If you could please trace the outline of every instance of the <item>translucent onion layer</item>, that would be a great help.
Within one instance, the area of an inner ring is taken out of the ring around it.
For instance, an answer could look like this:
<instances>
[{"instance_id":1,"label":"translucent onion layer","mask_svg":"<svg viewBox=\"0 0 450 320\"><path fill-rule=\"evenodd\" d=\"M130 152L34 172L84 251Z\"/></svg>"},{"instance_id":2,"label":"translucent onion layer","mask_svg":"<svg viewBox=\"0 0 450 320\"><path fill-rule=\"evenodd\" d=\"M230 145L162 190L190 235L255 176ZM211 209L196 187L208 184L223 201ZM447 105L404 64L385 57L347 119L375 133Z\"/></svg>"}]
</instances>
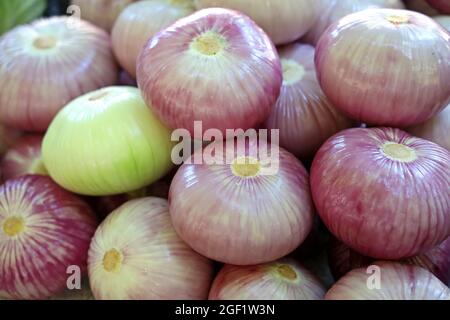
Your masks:
<instances>
[{"instance_id":1,"label":"translucent onion layer","mask_svg":"<svg viewBox=\"0 0 450 320\"><path fill-rule=\"evenodd\" d=\"M129 5L119 16L112 30L112 43L115 54L121 66L131 75L136 78L136 69L137 59L141 50L144 46L156 33L172 24L177 20L194 12L193 4L193 0L149 0L147 1L142 1Z\"/></svg>"},{"instance_id":2,"label":"translucent onion layer","mask_svg":"<svg viewBox=\"0 0 450 320\"><path fill-rule=\"evenodd\" d=\"M115 211L100 225L93 238L89 252L89 277L92 290L96 299L109 300L116 300L191 299L206 299L212 279L212 263L192 250L177 236L171 224L167 200L156 198L143 198L128 202Z\"/></svg>"},{"instance_id":3,"label":"translucent onion layer","mask_svg":"<svg viewBox=\"0 0 450 320\"><path fill-rule=\"evenodd\" d=\"M432 7L436 9L440 12L446 14L450 14L450 2L447 0L426 0Z\"/></svg>"},{"instance_id":4,"label":"translucent onion layer","mask_svg":"<svg viewBox=\"0 0 450 320\"><path fill-rule=\"evenodd\" d=\"M450 35L431 19L423 15L411 11L384 9L370 9L347 16L331 26L322 36L316 49L316 64L319 81L326 95L335 106L353 119L373 125L381 125L399 127L406 127L426 121L439 112L450 103Z\"/></svg>"},{"instance_id":5,"label":"translucent onion layer","mask_svg":"<svg viewBox=\"0 0 450 320\"><path fill-rule=\"evenodd\" d=\"M215 279L212 286L209 296L209 300L320 300L324 297L326 290L319 280L312 273L295 261L291 259L284 259L277 261L265 264L252 266L240 266L228 265L224 266Z\"/></svg>"},{"instance_id":6,"label":"translucent onion layer","mask_svg":"<svg viewBox=\"0 0 450 320\"><path fill-rule=\"evenodd\" d=\"M0 187L0 297L12 299L45 299L64 290L68 276L67 269L71 266L78 266L82 272L86 270L86 263L89 244L97 223L93 214L90 209L82 200L59 187L49 177L28 175L7 182Z\"/></svg>"},{"instance_id":7,"label":"translucent onion layer","mask_svg":"<svg viewBox=\"0 0 450 320\"><path fill-rule=\"evenodd\" d=\"M355 269L339 280L327 293L325 297L326 300L450 300L450 289L431 273L421 267L391 262L375 262L374 265L380 267L380 289L368 287L371 274L367 272L366 268Z\"/></svg>"},{"instance_id":8,"label":"translucent onion layer","mask_svg":"<svg viewBox=\"0 0 450 320\"><path fill-rule=\"evenodd\" d=\"M87 92L106 86L116 84L118 72L110 45L109 36L102 30L86 22L69 20L66 16L39 20L30 25L20 26L5 34L0 40L0 107L0 122L9 126L28 131L45 131L55 115L69 101Z\"/></svg>"},{"instance_id":9,"label":"translucent onion layer","mask_svg":"<svg viewBox=\"0 0 450 320\"><path fill-rule=\"evenodd\" d=\"M137 72L138 83L147 104L152 106L162 120L172 128L186 128L193 134L194 120L202 121L204 130L215 128L224 131L228 129L248 129L260 124L267 118L279 94L282 81L281 65L275 48L265 33L249 18L237 12L225 9L215 8L199 11L188 17L179 20L173 25L157 34L146 45L139 58Z\"/></svg>"},{"instance_id":10,"label":"translucent onion layer","mask_svg":"<svg viewBox=\"0 0 450 320\"><path fill-rule=\"evenodd\" d=\"M330 231L339 239L355 250L368 256L383 259L398 259L413 256L430 249L439 244L450 236L450 153L445 149L429 141L413 137L398 129L383 128L365 129L359 128L343 131L327 141L318 152L313 162L311 174L311 185L314 201L319 214Z\"/></svg>"},{"instance_id":11,"label":"translucent onion layer","mask_svg":"<svg viewBox=\"0 0 450 320\"><path fill-rule=\"evenodd\" d=\"M433 17L433 19L446 29L449 33L450 31L450 15L447 15L443 16L439 16Z\"/></svg>"},{"instance_id":12,"label":"translucent onion layer","mask_svg":"<svg viewBox=\"0 0 450 320\"><path fill-rule=\"evenodd\" d=\"M311 158L325 140L341 130L352 126L353 122L346 118L332 106L324 94L317 80L314 62L315 50L311 45L294 44L281 48L279 52L283 69L283 83L280 95L271 114L264 124L267 129L279 129L280 139L280 145L298 157L305 159Z\"/></svg>"}]
</instances>

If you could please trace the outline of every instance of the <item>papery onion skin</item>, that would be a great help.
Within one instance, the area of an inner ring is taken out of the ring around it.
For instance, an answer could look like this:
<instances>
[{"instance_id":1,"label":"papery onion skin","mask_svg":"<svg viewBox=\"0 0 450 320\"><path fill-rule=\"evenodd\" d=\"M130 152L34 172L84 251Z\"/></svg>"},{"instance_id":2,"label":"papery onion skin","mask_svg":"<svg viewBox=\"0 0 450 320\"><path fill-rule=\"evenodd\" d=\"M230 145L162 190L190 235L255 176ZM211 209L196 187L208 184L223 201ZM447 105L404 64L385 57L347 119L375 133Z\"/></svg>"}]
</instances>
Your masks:
<instances>
[{"instance_id":1,"label":"papery onion skin","mask_svg":"<svg viewBox=\"0 0 450 320\"><path fill-rule=\"evenodd\" d=\"M400 127L407 127L426 121L438 113L450 102L450 35L432 19L421 14L406 10L370 9L347 16L331 26L321 37L316 50L316 64L319 81L324 92L334 105L352 119L372 125Z\"/></svg>"},{"instance_id":2,"label":"papery onion skin","mask_svg":"<svg viewBox=\"0 0 450 320\"><path fill-rule=\"evenodd\" d=\"M397 263L393 262L375 262L373 265L380 268L380 289L374 288L369 288L368 281L372 274L365 268L356 269L351 271L337 282L327 293L325 297L326 300L450 300L450 289L431 273L423 268L417 266Z\"/></svg>"},{"instance_id":3,"label":"papery onion skin","mask_svg":"<svg viewBox=\"0 0 450 320\"><path fill-rule=\"evenodd\" d=\"M440 12L446 14L450 14L450 2L447 0L426 0L432 7L436 9Z\"/></svg>"},{"instance_id":4,"label":"papery onion skin","mask_svg":"<svg viewBox=\"0 0 450 320\"><path fill-rule=\"evenodd\" d=\"M94 215L87 204L76 196L64 190L54 183L49 177L33 175L29 175L5 182L0 188L0 297L11 299L44 299L60 292L65 288L68 277L67 268L71 266L78 266L82 272L86 271L87 254L91 238L94 233L97 223Z\"/></svg>"},{"instance_id":5,"label":"papery onion skin","mask_svg":"<svg viewBox=\"0 0 450 320\"><path fill-rule=\"evenodd\" d=\"M316 154L311 171L311 185L313 198L318 212L328 229L340 240L362 254L380 259L398 259L412 256L430 249L439 244L450 236L450 152L434 143L410 135L398 129L384 128L363 129L363 128L345 130L329 139Z\"/></svg>"},{"instance_id":6,"label":"papery onion skin","mask_svg":"<svg viewBox=\"0 0 450 320\"><path fill-rule=\"evenodd\" d=\"M314 62L315 49L311 46L296 43L279 49L279 53L284 71L284 79L280 95L269 117L264 124L267 129L278 129L280 136L280 146L302 159L310 159L323 143L334 134L344 129L352 127L354 123L343 115L333 107L324 94L317 80Z\"/></svg>"},{"instance_id":7,"label":"papery onion skin","mask_svg":"<svg viewBox=\"0 0 450 320\"><path fill-rule=\"evenodd\" d=\"M281 260L265 264L252 266L243 266L225 265L214 280L209 296L210 300L322 300L326 291L323 285L312 273L293 259L281 259Z\"/></svg>"},{"instance_id":8,"label":"papery onion skin","mask_svg":"<svg viewBox=\"0 0 450 320\"><path fill-rule=\"evenodd\" d=\"M425 14L429 16L435 16L439 14L439 12L434 8L429 5L426 0L404 0L407 9L410 10L419 12Z\"/></svg>"},{"instance_id":9,"label":"papery onion skin","mask_svg":"<svg viewBox=\"0 0 450 320\"><path fill-rule=\"evenodd\" d=\"M121 66L131 75L136 79L136 69L137 59L141 50L151 37L177 20L194 12L193 2L189 0L182 1L176 0L148 0L134 3L128 6L119 16L112 30L111 36L114 52Z\"/></svg>"},{"instance_id":10,"label":"papery onion skin","mask_svg":"<svg viewBox=\"0 0 450 320\"><path fill-rule=\"evenodd\" d=\"M212 263L189 248L176 234L171 224L167 200L149 197L128 202L113 212L99 227L92 241L89 253L89 277L92 290L96 299L107 300L187 299L206 299L212 280ZM110 254L115 251L115 255Z\"/></svg>"},{"instance_id":11,"label":"papery onion skin","mask_svg":"<svg viewBox=\"0 0 450 320\"><path fill-rule=\"evenodd\" d=\"M442 26L450 33L450 15L445 15L447 16L438 16L432 18Z\"/></svg>"},{"instance_id":12,"label":"papery onion skin","mask_svg":"<svg viewBox=\"0 0 450 320\"><path fill-rule=\"evenodd\" d=\"M315 0L286 0L282 1L276 0L267 0L263 1L257 0L248 0L244 1L238 0L194 0L197 8L202 9L210 7L221 7L236 10L242 12L251 18L266 31L272 40L277 45L286 44L295 41L305 34L311 27L316 19L319 15L320 5L319 1Z\"/></svg>"},{"instance_id":13,"label":"papery onion skin","mask_svg":"<svg viewBox=\"0 0 450 320\"><path fill-rule=\"evenodd\" d=\"M170 132L156 117L144 102L137 88L129 87L107 87L79 97L70 103L59 113L50 126L44 138L42 152L45 166L51 177L59 184L68 190L84 195L97 196L112 195L134 191L144 187L162 178L172 168L171 153L173 144L170 139Z\"/></svg>"},{"instance_id":14,"label":"papery onion skin","mask_svg":"<svg viewBox=\"0 0 450 320\"><path fill-rule=\"evenodd\" d=\"M279 159L271 160L272 169L278 162L279 170L275 173L264 174L265 167L261 164L268 160L260 153L263 148L270 150L271 146L260 140L257 148L256 141L250 141L243 150L237 147L236 141L228 141L224 144L216 143L205 149L196 151L191 159L205 158L211 150L215 150L216 156L222 162L211 165L188 163L182 165L173 179L169 193L170 212L173 224L180 237L199 253L214 260L235 265L249 265L269 262L285 256L297 248L308 235L312 227L314 211L309 188L308 173L301 163L291 154L280 148ZM258 160L258 169L253 176L239 175L234 169L234 159L232 164L225 164L226 157L236 159L248 157Z\"/></svg>"},{"instance_id":15,"label":"papery onion skin","mask_svg":"<svg viewBox=\"0 0 450 320\"><path fill-rule=\"evenodd\" d=\"M268 116L279 94L282 82L281 65L275 48L266 34L249 18L237 12L219 8L201 10L188 17L179 20L171 26L155 35L144 48L138 60L137 77L139 87L147 104L152 106L162 121L172 128L185 128L193 134L194 120L202 121L204 130L212 128L218 129L225 133L226 129L244 129L252 128L262 123Z\"/></svg>"},{"instance_id":16,"label":"papery onion skin","mask_svg":"<svg viewBox=\"0 0 450 320\"><path fill-rule=\"evenodd\" d=\"M0 122L8 126L27 131L44 132L57 112L67 103L73 99L87 92L106 86L116 84L118 72L111 48L108 34L102 30L86 22L80 20L74 21L67 17L55 17L39 20L29 25L20 26L3 35L0 39L0 102Z\"/></svg>"}]
</instances>

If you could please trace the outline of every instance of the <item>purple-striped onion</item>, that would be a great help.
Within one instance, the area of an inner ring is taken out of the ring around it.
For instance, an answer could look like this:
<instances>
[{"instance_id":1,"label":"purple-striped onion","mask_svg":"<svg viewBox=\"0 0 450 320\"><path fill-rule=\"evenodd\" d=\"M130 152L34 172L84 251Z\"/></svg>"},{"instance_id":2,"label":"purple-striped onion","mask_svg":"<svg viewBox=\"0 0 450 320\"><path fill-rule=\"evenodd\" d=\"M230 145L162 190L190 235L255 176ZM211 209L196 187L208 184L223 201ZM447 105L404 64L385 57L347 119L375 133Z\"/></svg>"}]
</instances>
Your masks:
<instances>
[{"instance_id":1,"label":"purple-striped onion","mask_svg":"<svg viewBox=\"0 0 450 320\"><path fill-rule=\"evenodd\" d=\"M82 272L86 270L86 262L89 245L97 224L95 217L88 206L78 197L64 190L54 183L49 177L29 175L5 182L0 188L0 297L11 299L44 299L63 291L69 276L67 272L69 267L79 267Z\"/></svg>"},{"instance_id":2,"label":"purple-striped onion","mask_svg":"<svg viewBox=\"0 0 450 320\"><path fill-rule=\"evenodd\" d=\"M275 48L265 33L249 18L237 12L219 8L213 8L199 11L188 17L179 20L171 26L155 35L144 48L138 60L137 77L139 86L148 105L151 105L163 121L172 128L187 128L192 134L195 120L203 121L203 129L216 128L225 132L226 129L248 129L260 124L267 118L279 94L282 81L281 65Z\"/></svg>"},{"instance_id":3,"label":"purple-striped onion","mask_svg":"<svg viewBox=\"0 0 450 320\"><path fill-rule=\"evenodd\" d=\"M214 280L209 296L210 300L322 300L326 291L324 286L316 277L316 276L293 259L283 259L281 260L260 265L248 266L243 266L225 265Z\"/></svg>"},{"instance_id":4,"label":"purple-striped onion","mask_svg":"<svg viewBox=\"0 0 450 320\"><path fill-rule=\"evenodd\" d=\"M91 244L88 265L91 288L96 299L107 300L188 299L206 299L212 279L212 263L189 248L176 234L171 224L167 200L149 197L128 202L110 214L97 230Z\"/></svg>"},{"instance_id":5,"label":"purple-striped onion","mask_svg":"<svg viewBox=\"0 0 450 320\"><path fill-rule=\"evenodd\" d=\"M316 50L316 64L319 81L326 95L335 106L354 120L374 125L401 127L411 126L425 121L441 111L450 101L450 35L432 19L416 12L404 10L380 9L371 9L348 15L331 26L321 37Z\"/></svg>"},{"instance_id":6,"label":"purple-striped onion","mask_svg":"<svg viewBox=\"0 0 450 320\"><path fill-rule=\"evenodd\" d=\"M384 128L363 129L363 128L345 130L328 140L317 153L312 165L311 176L312 195L319 214L330 231L339 239L355 250L368 256L381 259L398 259L413 256L430 249L439 244L450 236L450 152L436 144L410 135L398 129Z\"/></svg>"},{"instance_id":7,"label":"purple-striped onion","mask_svg":"<svg viewBox=\"0 0 450 320\"><path fill-rule=\"evenodd\" d=\"M435 16L439 14L439 12L434 8L429 5L426 0L403 0L405 3L407 9L410 10L419 12L425 14L429 16Z\"/></svg>"},{"instance_id":8,"label":"purple-striped onion","mask_svg":"<svg viewBox=\"0 0 450 320\"><path fill-rule=\"evenodd\" d=\"M279 129L280 139L280 145L298 157L305 159L312 157L317 150L329 137L343 129L351 127L353 123L334 108L324 94L317 80L314 62L315 50L311 45L293 44L279 49L283 73L283 83L280 95L271 114L264 124L267 129Z\"/></svg>"},{"instance_id":9,"label":"purple-striped onion","mask_svg":"<svg viewBox=\"0 0 450 320\"><path fill-rule=\"evenodd\" d=\"M432 18L442 26L450 33L450 15L443 15L434 17Z\"/></svg>"},{"instance_id":10,"label":"purple-striped onion","mask_svg":"<svg viewBox=\"0 0 450 320\"><path fill-rule=\"evenodd\" d=\"M450 14L450 1L448 0L426 0L432 7L436 9L441 13L446 14Z\"/></svg>"}]
</instances>

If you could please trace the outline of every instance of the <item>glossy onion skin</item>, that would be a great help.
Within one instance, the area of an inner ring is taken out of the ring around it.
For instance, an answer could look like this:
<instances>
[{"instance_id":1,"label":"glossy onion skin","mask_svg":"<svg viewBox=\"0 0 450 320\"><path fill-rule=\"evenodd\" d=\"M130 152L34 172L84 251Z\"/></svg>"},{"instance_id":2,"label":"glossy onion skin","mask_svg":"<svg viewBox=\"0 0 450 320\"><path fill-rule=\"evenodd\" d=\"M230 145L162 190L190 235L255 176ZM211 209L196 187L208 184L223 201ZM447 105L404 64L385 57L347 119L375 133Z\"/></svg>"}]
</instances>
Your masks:
<instances>
[{"instance_id":1,"label":"glossy onion skin","mask_svg":"<svg viewBox=\"0 0 450 320\"><path fill-rule=\"evenodd\" d=\"M313 24L319 14L320 6L319 1L315 0L267 0L263 1L257 0L248 0L244 1L238 0L194 0L198 9L213 7L221 7L236 10L242 12L251 18L264 29L276 45L286 44L297 40L307 32Z\"/></svg>"},{"instance_id":2,"label":"glossy onion skin","mask_svg":"<svg viewBox=\"0 0 450 320\"><path fill-rule=\"evenodd\" d=\"M324 94L317 80L314 62L315 49L310 45L294 44L279 49L279 53L282 63L285 61L294 61L301 65L304 69L305 73L303 77L294 83L285 80L282 86L280 95L273 109L271 114L265 123L265 127L269 129L279 129L280 139L280 146L302 159L307 159L311 158L321 145L330 137L334 134L353 125L353 122L345 117L333 107Z\"/></svg>"},{"instance_id":3,"label":"glossy onion skin","mask_svg":"<svg viewBox=\"0 0 450 320\"><path fill-rule=\"evenodd\" d=\"M60 292L65 288L68 277L67 268L74 265L79 266L82 271L86 270L87 254L91 238L94 234L97 223L94 215L89 208L81 199L57 186L49 177L29 175L6 182L0 189L0 297L11 299L44 299ZM5 233L5 222L10 217L22 218L26 228L20 233L12 237Z\"/></svg>"},{"instance_id":4,"label":"glossy onion skin","mask_svg":"<svg viewBox=\"0 0 450 320\"><path fill-rule=\"evenodd\" d=\"M152 0L150 1L141 1L131 4L121 13L113 27L111 35L114 52L121 66L131 75L136 79L136 69L137 59L141 50L151 37L161 30L169 26L177 20L194 12L192 1L178 2L171 0Z\"/></svg>"},{"instance_id":5,"label":"glossy onion skin","mask_svg":"<svg viewBox=\"0 0 450 320\"><path fill-rule=\"evenodd\" d=\"M413 137L399 129L381 128L366 129L358 128L344 131L329 139L316 154L311 171L311 185L314 202L322 220L336 237L360 253L379 259L398 259L412 256L430 249L443 241L450 236L450 156L449 151L429 141ZM417 159L410 162L402 162L389 157L383 150L384 146L391 143L396 143L408 147L416 153Z\"/></svg>"},{"instance_id":6,"label":"glossy onion skin","mask_svg":"<svg viewBox=\"0 0 450 320\"><path fill-rule=\"evenodd\" d=\"M442 26L450 33L450 15L445 15L447 16L437 16L433 18L436 22L437 22Z\"/></svg>"},{"instance_id":7,"label":"glossy onion skin","mask_svg":"<svg viewBox=\"0 0 450 320\"><path fill-rule=\"evenodd\" d=\"M414 125L425 121L441 111L450 101L450 35L429 17L411 11L383 9L370 9L347 16L331 26L321 37L316 50L316 64L319 81L326 95L336 107L353 119L368 124L382 126L405 127ZM409 24L395 24L388 21L389 16L409 18Z\"/></svg>"},{"instance_id":8,"label":"glossy onion skin","mask_svg":"<svg viewBox=\"0 0 450 320\"><path fill-rule=\"evenodd\" d=\"M445 285L430 272L418 266L403 264L392 262L376 262L373 264L380 268L381 279L380 284L381 288L371 290L367 284L368 278L372 275L367 273L366 268L355 269L339 280L327 293L325 297L326 300L450 300L450 289Z\"/></svg>"},{"instance_id":9,"label":"glossy onion skin","mask_svg":"<svg viewBox=\"0 0 450 320\"><path fill-rule=\"evenodd\" d=\"M0 121L8 126L27 131L44 132L57 112L67 103L73 99L87 92L106 86L116 84L118 72L111 48L108 34L102 30L84 21L73 21L66 17L55 17L36 21L32 24L17 27L0 38L0 105ZM33 44L36 39L43 36L52 36L56 41L55 47L48 49L36 49Z\"/></svg>"},{"instance_id":10,"label":"glossy onion skin","mask_svg":"<svg viewBox=\"0 0 450 320\"><path fill-rule=\"evenodd\" d=\"M89 253L89 277L92 290L96 299L107 300L142 300L165 299L206 299L212 278L212 263L192 250L177 236L170 222L167 200L152 197L129 201L113 212L99 227L92 241ZM110 249L117 249L123 256L122 265L117 271L109 272L104 267L104 256Z\"/></svg>"},{"instance_id":11,"label":"glossy onion skin","mask_svg":"<svg viewBox=\"0 0 450 320\"><path fill-rule=\"evenodd\" d=\"M314 211L311 199L307 171L293 155L280 148L278 173L266 175L262 174L251 177L242 177L234 174L229 164L183 164L173 179L169 193L170 212L174 226L180 237L199 253L214 260L235 265L251 265L272 261L287 255L298 247L308 235L312 227ZM232 142L228 142L222 146L213 147L218 153L217 157L224 160L230 153L233 157L250 156L261 160L253 144L248 144L244 150L233 146ZM190 159L201 158L202 150L198 150ZM203 157L211 150L204 148ZM260 147L264 146L264 142L260 141Z\"/></svg>"},{"instance_id":12,"label":"glossy onion skin","mask_svg":"<svg viewBox=\"0 0 450 320\"><path fill-rule=\"evenodd\" d=\"M267 118L279 94L282 81L281 66L275 47L265 33L249 18L237 12L225 9L215 8L199 11L188 17L179 20L170 27L156 34L145 46L138 60L137 75L138 84L148 105L152 105L159 117L171 128L186 128L193 134L194 120L202 121L204 130L216 128L223 132L227 129L247 129L259 125ZM208 32L213 32L222 36L226 44L223 50L212 56L204 55L192 48L193 41Z\"/></svg>"},{"instance_id":13,"label":"glossy onion skin","mask_svg":"<svg viewBox=\"0 0 450 320\"><path fill-rule=\"evenodd\" d=\"M444 14L450 14L450 2L447 0L426 0L429 4L440 12Z\"/></svg>"},{"instance_id":14,"label":"glossy onion skin","mask_svg":"<svg viewBox=\"0 0 450 320\"><path fill-rule=\"evenodd\" d=\"M209 300L322 300L326 291L324 287L316 277L316 276L293 259L283 259L278 261L260 265L250 266L243 266L225 265L216 277L209 294ZM292 280L281 275L276 269L281 266L289 266L296 274L296 279Z\"/></svg>"}]
</instances>

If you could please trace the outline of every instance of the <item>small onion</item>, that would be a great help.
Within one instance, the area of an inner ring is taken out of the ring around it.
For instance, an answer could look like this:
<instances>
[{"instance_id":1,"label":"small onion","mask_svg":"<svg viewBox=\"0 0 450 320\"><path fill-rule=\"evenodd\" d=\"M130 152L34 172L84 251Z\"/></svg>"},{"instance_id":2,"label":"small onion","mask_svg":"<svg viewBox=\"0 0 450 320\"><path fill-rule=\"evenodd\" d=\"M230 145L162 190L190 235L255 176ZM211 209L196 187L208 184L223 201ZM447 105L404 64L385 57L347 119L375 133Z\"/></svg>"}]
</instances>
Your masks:
<instances>
[{"instance_id":1,"label":"small onion","mask_svg":"<svg viewBox=\"0 0 450 320\"><path fill-rule=\"evenodd\" d=\"M317 80L314 62L314 56L315 50L311 45L293 44L279 49L283 72L283 83L280 95L269 118L266 120L265 127L269 129L279 129L280 139L280 145L298 157L305 159L312 157L319 147L332 135L343 129L351 127L353 123L345 117L332 106L324 94Z\"/></svg>"},{"instance_id":2,"label":"small onion","mask_svg":"<svg viewBox=\"0 0 450 320\"><path fill-rule=\"evenodd\" d=\"M440 112L450 101L450 35L432 19L413 11L384 9L371 9L349 15L331 26L321 37L316 50L316 64L319 81L326 95L337 108L355 120L373 125L382 125L398 127L408 127L425 121Z\"/></svg>"},{"instance_id":3,"label":"small onion","mask_svg":"<svg viewBox=\"0 0 450 320\"><path fill-rule=\"evenodd\" d=\"M281 65L275 48L265 33L249 18L237 12L225 9L215 8L199 11L188 17L179 20L173 25L154 36L143 49L138 62L137 77L139 86L148 105L152 106L163 121L171 128L186 128L193 134L194 120L202 121L204 129L216 128L224 132L228 129L248 129L260 124L267 118L279 94L282 81Z\"/></svg>"},{"instance_id":4,"label":"small onion","mask_svg":"<svg viewBox=\"0 0 450 320\"><path fill-rule=\"evenodd\" d=\"M212 263L192 250L177 236L171 224L167 200L156 198L144 198L128 202L112 213L100 226L96 232L91 244L88 262L90 285L96 299L105 300L116 299L123 300L170 299L206 299L212 278Z\"/></svg>"},{"instance_id":5,"label":"small onion","mask_svg":"<svg viewBox=\"0 0 450 320\"><path fill-rule=\"evenodd\" d=\"M404 0L407 9L410 10L419 12L429 16L435 16L439 14L439 12L428 4L425 0Z\"/></svg>"},{"instance_id":6,"label":"small onion","mask_svg":"<svg viewBox=\"0 0 450 320\"><path fill-rule=\"evenodd\" d=\"M431 273L423 268L417 266L390 262L375 262L374 265L380 268L380 288L373 288L368 285L369 277L374 276L365 268L355 269L339 280L327 293L325 297L326 300L428 300L450 300L450 289Z\"/></svg>"},{"instance_id":7,"label":"small onion","mask_svg":"<svg viewBox=\"0 0 450 320\"><path fill-rule=\"evenodd\" d=\"M432 18L442 26L450 33L450 15L445 15L447 16L438 16Z\"/></svg>"},{"instance_id":8,"label":"small onion","mask_svg":"<svg viewBox=\"0 0 450 320\"><path fill-rule=\"evenodd\" d=\"M283 259L278 261L260 265L250 266L240 266L228 265L224 266L215 279L212 286L209 296L210 300L322 300L326 291L323 285L313 274L298 263L291 259Z\"/></svg>"},{"instance_id":9,"label":"small onion","mask_svg":"<svg viewBox=\"0 0 450 320\"><path fill-rule=\"evenodd\" d=\"M318 152L313 162L311 173L311 186L314 201L319 214L330 231L340 240L362 254L381 259L398 259L412 256L430 249L439 244L450 236L450 152L432 142L414 137L398 129L382 128L367 129L357 128L344 131L329 139Z\"/></svg>"},{"instance_id":10,"label":"small onion","mask_svg":"<svg viewBox=\"0 0 450 320\"><path fill-rule=\"evenodd\" d=\"M113 27L111 35L114 52L121 66L131 75L136 78L136 63L140 52L149 39L161 30L167 27L179 19L189 15L194 12L192 0L148 0L134 3L130 5L121 13Z\"/></svg>"},{"instance_id":11,"label":"small onion","mask_svg":"<svg viewBox=\"0 0 450 320\"><path fill-rule=\"evenodd\" d=\"M446 14L450 14L450 1L448 0L426 0L432 7L436 9L440 12Z\"/></svg>"},{"instance_id":12,"label":"small onion","mask_svg":"<svg viewBox=\"0 0 450 320\"><path fill-rule=\"evenodd\" d=\"M4 124L21 130L42 132L46 130L49 124L58 111L71 100L87 92L109 85L116 84L118 72L110 46L109 36L102 30L84 21L74 21L67 17L55 17L37 21L30 25L20 26L10 31L0 38L0 121Z\"/></svg>"},{"instance_id":13,"label":"small onion","mask_svg":"<svg viewBox=\"0 0 450 320\"><path fill-rule=\"evenodd\" d=\"M86 271L86 264L88 248L97 223L93 214L88 206L81 199L58 187L49 177L28 175L7 182L0 187L0 297L12 299L45 299L64 290L68 276L67 269L71 266L77 266L82 271Z\"/></svg>"}]
</instances>

